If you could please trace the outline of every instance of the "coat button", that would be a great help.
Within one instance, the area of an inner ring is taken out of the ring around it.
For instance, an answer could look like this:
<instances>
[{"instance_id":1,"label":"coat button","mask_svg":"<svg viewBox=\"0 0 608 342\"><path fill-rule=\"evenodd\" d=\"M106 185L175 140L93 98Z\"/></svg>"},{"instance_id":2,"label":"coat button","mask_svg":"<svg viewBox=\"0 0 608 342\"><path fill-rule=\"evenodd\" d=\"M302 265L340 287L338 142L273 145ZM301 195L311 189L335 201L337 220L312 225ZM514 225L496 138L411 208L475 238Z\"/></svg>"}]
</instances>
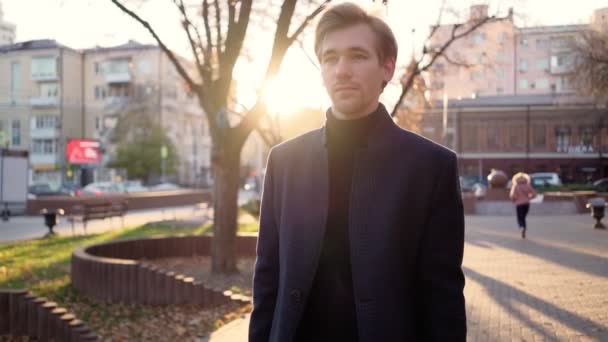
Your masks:
<instances>
[{"instance_id":1,"label":"coat button","mask_svg":"<svg viewBox=\"0 0 608 342\"><path fill-rule=\"evenodd\" d=\"M301 291L297 290L292 290L290 293L290 297L293 302L299 304L302 300L302 295Z\"/></svg>"}]
</instances>

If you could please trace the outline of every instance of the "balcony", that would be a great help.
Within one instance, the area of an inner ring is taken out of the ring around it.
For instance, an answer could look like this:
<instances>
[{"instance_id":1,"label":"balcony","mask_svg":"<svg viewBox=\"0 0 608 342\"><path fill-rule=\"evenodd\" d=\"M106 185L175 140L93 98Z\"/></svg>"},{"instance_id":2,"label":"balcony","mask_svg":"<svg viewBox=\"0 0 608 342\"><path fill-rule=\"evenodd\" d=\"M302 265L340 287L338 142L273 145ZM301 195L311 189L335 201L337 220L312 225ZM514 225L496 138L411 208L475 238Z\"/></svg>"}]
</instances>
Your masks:
<instances>
[{"instance_id":1,"label":"balcony","mask_svg":"<svg viewBox=\"0 0 608 342\"><path fill-rule=\"evenodd\" d=\"M131 72L127 71L120 72L116 71L106 71L104 75L106 83L110 84L123 83L130 83L132 80Z\"/></svg>"},{"instance_id":2,"label":"balcony","mask_svg":"<svg viewBox=\"0 0 608 342\"><path fill-rule=\"evenodd\" d=\"M562 65L558 66L552 65L550 69L551 74L564 74L573 72L574 68L573 69L573 65Z\"/></svg>"},{"instance_id":3,"label":"balcony","mask_svg":"<svg viewBox=\"0 0 608 342\"><path fill-rule=\"evenodd\" d=\"M57 97L33 97L29 99L29 102L30 106L38 108L40 108L57 107L59 104L59 98Z\"/></svg>"},{"instance_id":4,"label":"balcony","mask_svg":"<svg viewBox=\"0 0 608 342\"><path fill-rule=\"evenodd\" d=\"M59 155L57 154L30 154L30 163L34 165L39 164L57 164L60 162L59 159Z\"/></svg>"},{"instance_id":5,"label":"balcony","mask_svg":"<svg viewBox=\"0 0 608 342\"><path fill-rule=\"evenodd\" d=\"M35 81L41 82L48 81L56 81L58 80L58 76L56 71L51 71L49 72L33 72L31 75L32 80Z\"/></svg>"},{"instance_id":6,"label":"balcony","mask_svg":"<svg viewBox=\"0 0 608 342\"><path fill-rule=\"evenodd\" d=\"M60 138L61 136L61 129L59 128L32 128L30 132L30 135L31 139L53 139Z\"/></svg>"}]
</instances>

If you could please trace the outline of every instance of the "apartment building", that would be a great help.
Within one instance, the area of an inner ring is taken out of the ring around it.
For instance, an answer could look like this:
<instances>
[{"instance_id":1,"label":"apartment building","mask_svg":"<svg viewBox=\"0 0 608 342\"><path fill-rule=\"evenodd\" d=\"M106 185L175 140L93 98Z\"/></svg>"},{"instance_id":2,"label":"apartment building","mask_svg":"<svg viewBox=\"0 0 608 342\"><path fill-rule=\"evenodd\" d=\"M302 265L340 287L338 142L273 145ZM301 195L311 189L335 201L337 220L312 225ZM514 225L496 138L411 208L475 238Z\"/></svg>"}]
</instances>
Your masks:
<instances>
[{"instance_id":1,"label":"apartment building","mask_svg":"<svg viewBox=\"0 0 608 342\"><path fill-rule=\"evenodd\" d=\"M10 148L26 149L30 150L31 180L35 182L45 182L59 185L62 179L62 169L65 165L64 148L69 139L84 137L81 129L83 120L82 111L83 100L81 91L82 69L82 58L80 52L59 44L53 40L37 40L0 47L0 112L0 140Z\"/></svg>"},{"instance_id":2,"label":"apartment building","mask_svg":"<svg viewBox=\"0 0 608 342\"><path fill-rule=\"evenodd\" d=\"M83 50L84 66L83 88L85 103L85 120L83 129L86 136L100 141L107 152L104 157L106 162L112 158L115 148L110 141L113 130L119 118L133 111L145 111L150 120L158 122L164 129L175 145L179 154L178 181L183 184L194 185L204 185L210 183L210 155L211 141L205 117L195 94L191 94L173 64L158 46L141 44L133 41L122 45L104 48L100 47ZM194 74L194 65L183 58L179 58L183 65Z\"/></svg>"},{"instance_id":3,"label":"apartment building","mask_svg":"<svg viewBox=\"0 0 608 342\"><path fill-rule=\"evenodd\" d=\"M608 151L608 115L605 106L577 95L570 82L575 59L572 45L584 30L606 28L608 8L595 10L588 25L563 25L519 28L514 23L512 9L507 17L490 21L472 34L455 43L447 50L447 58L440 58L428 74L429 93L433 108L423 113L422 134L454 149L458 153L462 175L485 176L491 168L499 168L508 173L519 171L550 171L560 173L565 180L581 182L608 176L608 161L605 156ZM472 25L476 20L488 17L488 8L485 4L470 7L470 16L463 26ZM430 47L437 47L448 38L454 25L445 25L438 28ZM456 65L452 62L470 64L469 68ZM443 97L450 99L444 103Z\"/></svg>"},{"instance_id":4,"label":"apartment building","mask_svg":"<svg viewBox=\"0 0 608 342\"><path fill-rule=\"evenodd\" d=\"M2 8L2 4L0 1L0 46L5 45L13 44L15 41L16 31L16 27L14 24L4 21L3 9Z\"/></svg>"},{"instance_id":5,"label":"apartment building","mask_svg":"<svg viewBox=\"0 0 608 342\"><path fill-rule=\"evenodd\" d=\"M44 182L57 186L63 182L77 180L83 165L67 165L65 157L65 146L69 140L78 138L93 139L100 142L104 160L98 165L92 165L96 170L105 166L111 159L115 148L109 139L118 119L134 108L146 107L150 119L160 123L176 146L179 156L177 182L186 185L204 185L210 182L210 138L204 114L193 94L189 94L183 82L168 59L157 46L131 42L119 46L78 51L62 45L53 40L38 40L8 45L0 48L0 141L10 147L30 150L31 182ZM186 66L190 65L187 60L182 60Z\"/></svg>"}]
</instances>

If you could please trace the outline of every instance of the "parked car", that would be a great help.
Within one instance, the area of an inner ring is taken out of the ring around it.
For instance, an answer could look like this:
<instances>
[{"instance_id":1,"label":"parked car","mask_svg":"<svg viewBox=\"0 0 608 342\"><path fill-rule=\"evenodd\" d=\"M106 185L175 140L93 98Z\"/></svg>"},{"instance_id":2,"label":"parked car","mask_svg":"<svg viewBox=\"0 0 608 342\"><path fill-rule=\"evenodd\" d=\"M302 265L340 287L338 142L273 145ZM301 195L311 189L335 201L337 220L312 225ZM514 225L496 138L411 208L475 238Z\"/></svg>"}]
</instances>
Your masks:
<instances>
[{"instance_id":1,"label":"parked car","mask_svg":"<svg viewBox=\"0 0 608 342\"><path fill-rule=\"evenodd\" d=\"M44 196L53 196L61 194L56 190L52 189L52 187L47 183L37 183L30 186L29 185L28 192L28 193L32 199L33 198Z\"/></svg>"},{"instance_id":2,"label":"parked car","mask_svg":"<svg viewBox=\"0 0 608 342\"><path fill-rule=\"evenodd\" d=\"M593 184L594 188L599 192L608 192L608 178L601 178L603 179L596 180Z\"/></svg>"},{"instance_id":3,"label":"parked car","mask_svg":"<svg viewBox=\"0 0 608 342\"><path fill-rule=\"evenodd\" d=\"M542 172L538 173L531 173L530 175L532 186L536 188L540 187L555 186L562 186L562 182L560 177L557 173L551 172Z\"/></svg>"}]
</instances>

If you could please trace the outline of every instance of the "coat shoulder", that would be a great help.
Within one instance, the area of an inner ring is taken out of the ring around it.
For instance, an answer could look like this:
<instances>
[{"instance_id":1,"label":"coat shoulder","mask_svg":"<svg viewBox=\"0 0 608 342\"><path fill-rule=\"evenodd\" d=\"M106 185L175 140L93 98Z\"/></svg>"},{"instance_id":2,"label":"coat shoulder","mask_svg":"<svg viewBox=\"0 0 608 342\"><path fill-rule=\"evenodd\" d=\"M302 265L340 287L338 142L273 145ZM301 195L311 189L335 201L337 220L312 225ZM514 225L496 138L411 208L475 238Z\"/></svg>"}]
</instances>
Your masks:
<instances>
[{"instance_id":1,"label":"coat shoulder","mask_svg":"<svg viewBox=\"0 0 608 342\"><path fill-rule=\"evenodd\" d=\"M322 136L324 132L322 128L319 128L314 130L307 132L295 137L285 141L271 148L271 154L279 156L286 156L290 155L297 154L306 148L310 148L314 144L322 144Z\"/></svg>"},{"instance_id":2,"label":"coat shoulder","mask_svg":"<svg viewBox=\"0 0 608 342\"><path fill-rule=\"evenodd\" d=\"M412 147L422 156L432 157L440 159L456 160L457 158L456 153L450 149L416 133L397 127L396 128L396 134L399 140L399 145L403 146Z\"/></svg>"}]
</instances>

